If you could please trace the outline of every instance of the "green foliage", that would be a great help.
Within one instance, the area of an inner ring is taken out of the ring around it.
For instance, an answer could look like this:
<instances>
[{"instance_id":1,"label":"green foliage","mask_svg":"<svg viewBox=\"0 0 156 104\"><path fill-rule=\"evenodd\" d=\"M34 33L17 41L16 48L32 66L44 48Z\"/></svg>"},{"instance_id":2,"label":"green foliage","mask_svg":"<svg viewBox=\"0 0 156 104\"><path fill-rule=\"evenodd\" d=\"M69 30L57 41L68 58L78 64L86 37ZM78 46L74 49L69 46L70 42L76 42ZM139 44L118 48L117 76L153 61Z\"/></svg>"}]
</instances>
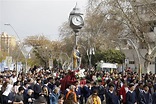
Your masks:
<instances>
[{"instance_id":1,"label":"green foliage","mask_svg":"<svg viewBox=\"0 0 156 104\"><path fill-rule=\"evenodd\" d=\"M123 63L123 61L125 58L125 56L121 51L117 50L109 49L111 50L102 51L104 52L100 51L96 52L95 56L92 58L93 62L97 62L101 60L103 60L105 62L114 63L118 63L119 64Z\"/></svg>"}]
</instances>

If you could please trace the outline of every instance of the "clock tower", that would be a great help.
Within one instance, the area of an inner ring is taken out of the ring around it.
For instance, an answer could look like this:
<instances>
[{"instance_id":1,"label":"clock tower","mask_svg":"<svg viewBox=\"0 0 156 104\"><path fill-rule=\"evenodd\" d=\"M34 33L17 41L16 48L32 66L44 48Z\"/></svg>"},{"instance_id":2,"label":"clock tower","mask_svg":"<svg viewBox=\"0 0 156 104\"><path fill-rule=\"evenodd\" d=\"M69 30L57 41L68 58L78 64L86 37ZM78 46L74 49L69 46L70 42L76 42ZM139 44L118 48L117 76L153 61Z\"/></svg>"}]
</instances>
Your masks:
<instances>
[{"instance_id":1,"label":"clock tower","mask_svg":"<svg viewBox=\"0 0 156 104\"><path fill-rule=\"evenodd\" d=\"M77 37L78 35L77 34L79 31L84 25L84 21L82 16L83 14L79 12L79 8L76 8L76 5L74 9L73 7L73 9L70 13L69 18L69 22L70 26L73 30L75 34L75 46L73 50L73 65L72 69L75 69L73 70L78 69L79 69L81 64L81 55L78 49L77 42Z\"/></svg>"}]
</instances>

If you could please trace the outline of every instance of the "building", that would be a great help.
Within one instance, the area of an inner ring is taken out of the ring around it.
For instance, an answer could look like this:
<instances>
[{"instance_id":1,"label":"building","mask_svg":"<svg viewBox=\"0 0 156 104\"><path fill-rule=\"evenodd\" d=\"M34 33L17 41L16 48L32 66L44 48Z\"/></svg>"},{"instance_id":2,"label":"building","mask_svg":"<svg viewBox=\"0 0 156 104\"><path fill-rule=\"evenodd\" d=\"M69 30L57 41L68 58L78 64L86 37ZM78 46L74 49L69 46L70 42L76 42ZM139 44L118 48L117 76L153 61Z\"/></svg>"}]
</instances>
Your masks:
<instances>
[{"instance_id":1,"label":"building","mask_svg":"<svg viewBox=\"0 0 156 104\"><path fill-rule=\"evenodd\" d=\"M11 53L14 49L16 45L16 41L15 37L7 34L8 33L2 32L2 34L0 34L0 51L2 51L6 53L7 53L7 54L9 57Z\"/></svg>"},{"instance_id":2,"label":"building","mask_svg":"<svg viewBox=\"0 0 156 104\"><path fill-rule=\"evenodd\" d=\"M132 0L131 4L133 9L132 9L136 14L137 12L136 21L139 17L140 21L140 22L137 21L138 28L143 32L145 37L146 37L146 42L148 42L151 48L154 48L156 45L156 0ZM136 40L135 43L135 44L139 50L140 53L139 58L140 56L140 61L142 72L147 72L151 71L151 72L155 73L155 59L153 59L148 68L149 69L145 69L144 66L145 59L143 58L147 52L146 47L146 45L142 42L140 42ZM127 65L127 66L132 68L132 69L137 71L139 63L138 56L135 49L131 48L132 49L124 50L122 51L125 53L126 57L129 61Z\"/></svg>"}]
</instances>

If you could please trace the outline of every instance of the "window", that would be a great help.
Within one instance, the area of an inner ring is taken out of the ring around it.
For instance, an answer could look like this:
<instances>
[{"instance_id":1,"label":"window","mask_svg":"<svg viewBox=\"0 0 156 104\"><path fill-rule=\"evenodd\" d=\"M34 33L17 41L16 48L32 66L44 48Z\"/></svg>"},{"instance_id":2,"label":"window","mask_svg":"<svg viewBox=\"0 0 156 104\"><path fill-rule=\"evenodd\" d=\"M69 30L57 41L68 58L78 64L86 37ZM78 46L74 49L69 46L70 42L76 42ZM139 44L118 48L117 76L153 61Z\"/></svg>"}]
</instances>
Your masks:
<instances>
[{"instance_id":1,"label":"window","mask_svg":"<svg viewBox=\"0 0 156 104\"><path fill-rule=\"evenodd\" d=\"M129 61L129 64L135 64L135 61L131 61L133 60Z\"/></svg>"}]
</instances>

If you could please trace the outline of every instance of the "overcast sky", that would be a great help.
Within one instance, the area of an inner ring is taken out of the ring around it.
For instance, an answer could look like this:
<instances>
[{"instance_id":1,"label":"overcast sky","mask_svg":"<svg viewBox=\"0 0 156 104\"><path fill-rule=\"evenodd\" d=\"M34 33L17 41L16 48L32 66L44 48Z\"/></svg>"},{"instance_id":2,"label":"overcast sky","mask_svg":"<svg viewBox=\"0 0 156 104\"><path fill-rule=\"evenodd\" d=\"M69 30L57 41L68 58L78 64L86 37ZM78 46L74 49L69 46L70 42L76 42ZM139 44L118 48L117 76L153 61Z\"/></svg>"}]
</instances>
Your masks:
<instances>
[{"instance_id":1,"label":"overcast sky","mask_svg":"<svg viewBox=\"0 0 156 104\"><path fill-rule=\"evenodd\" d=\"M81 10L81 11L85 12L85 8L87 3L87 0L0 0L0 33L5 32L14 36L16 36L16 35L12 28L3 24L8 23L12 25L15 30L18 34L21 39L23 39L31 35L37 35L42 34L52 40L58 40L59 38L59 30L58 32L59 27L63 22L68 21L69 14L72 10L76 3L77 1L78 6Z\"/></svg>"}]
</instances>

